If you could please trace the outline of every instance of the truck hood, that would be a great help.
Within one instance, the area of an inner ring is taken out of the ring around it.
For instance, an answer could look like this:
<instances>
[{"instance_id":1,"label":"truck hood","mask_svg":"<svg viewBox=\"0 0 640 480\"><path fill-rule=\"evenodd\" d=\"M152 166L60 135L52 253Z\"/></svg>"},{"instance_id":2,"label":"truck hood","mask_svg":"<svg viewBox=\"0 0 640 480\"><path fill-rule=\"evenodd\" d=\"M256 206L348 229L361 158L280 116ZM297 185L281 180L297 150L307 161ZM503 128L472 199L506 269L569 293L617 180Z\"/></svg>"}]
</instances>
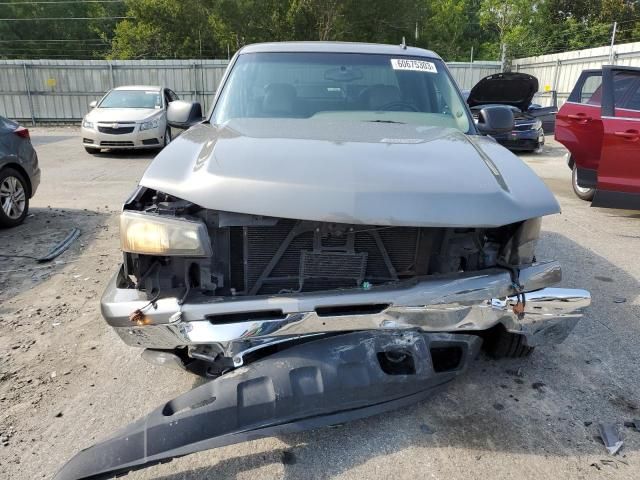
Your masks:
<instances>
[{"instance_id":1,"label":"truck hood","mask_svg":"<svg viewBox=\"0 0 640 480\"><path fill-rule=\"evenodd\" d=\"M403 124L296 119L239 119L220 126L201 124L185 132L160 153L147 169L139 184L212 209L258 215L329 222L391 226L434 226L494 227L559 212L559 206L553 195L535 173L517 157L487 137L468 136L454 129Z\"/></svg>"},{"instance_id":2,"label":"truck hood","mask_svg":"<svg viewBox=\"0 0 640 480\"><path fill-rule=\"evenodd\" d=\"M538 92L539 84L537 78L527 74L515 72L507 72L490 75L483 78L472 88L467 99L467 103L471 107L494 104L515 106L524 112L528 110L534 95Z\"/></svg>"}]
</instances>

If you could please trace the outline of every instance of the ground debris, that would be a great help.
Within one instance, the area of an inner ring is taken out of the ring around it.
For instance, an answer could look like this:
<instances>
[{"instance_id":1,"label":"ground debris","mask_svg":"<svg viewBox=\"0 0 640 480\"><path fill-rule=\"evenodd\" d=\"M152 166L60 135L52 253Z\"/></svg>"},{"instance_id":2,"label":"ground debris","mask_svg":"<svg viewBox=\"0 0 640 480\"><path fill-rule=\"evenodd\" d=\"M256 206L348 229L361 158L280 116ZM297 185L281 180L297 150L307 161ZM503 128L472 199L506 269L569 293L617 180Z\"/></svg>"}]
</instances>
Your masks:
<instances>
[{"instance_id":1,"label":"ground debris","mask_svg":"<svg viewBox=\"0 0 640 480\"><path fill-rule=\"evenodd\" d=\"M634 428L635 430L640 432L640 419L632 419L634 420L624 422L624 426L628 428Z\"/></svg>"},{"instance_id":2,"label":"ground debris","mask_svg":"<svg viewBox=\"0 0 640 480\"><path fill-rule=\"evenodd\" d=\"M426 424L421 424L420 427L421 432L430 435L434 433L435 433L433 429Z\"/></svg>"},{"instance_id":3,"label":"ground debris","mask_svg":"<svg viewBox=\"0 0 640 480\"><path fill-rule=\"evenodd\" d=\"M598 426L599 434L608 452L612 455L616 455L623 445L623 440L621 440L616 428L614 424L610 424L600 423Z\"/></svg>"}]
</instances>

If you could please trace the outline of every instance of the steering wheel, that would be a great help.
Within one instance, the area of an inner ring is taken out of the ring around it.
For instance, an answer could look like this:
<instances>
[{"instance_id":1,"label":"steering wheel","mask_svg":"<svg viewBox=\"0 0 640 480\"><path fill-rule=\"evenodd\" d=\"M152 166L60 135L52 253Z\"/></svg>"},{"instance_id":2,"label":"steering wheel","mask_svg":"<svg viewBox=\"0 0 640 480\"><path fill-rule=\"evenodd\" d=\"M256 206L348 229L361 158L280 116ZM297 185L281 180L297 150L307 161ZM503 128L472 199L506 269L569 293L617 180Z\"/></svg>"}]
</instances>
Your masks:
<instances>
[{"instance_id":1,"label":"steering wheel","mask_svg":"<svg viewBox=\"0 0 640 480\"><path fill-rule=\"evenodd\" d=\"M398 107L401 109L395 111L406 111L419 112L418 108L411 104L403 101L394 101L386 104L382 105L377 108L378 110L389 111L393 111L394 108Z\"/></svg>"}]
</instances>

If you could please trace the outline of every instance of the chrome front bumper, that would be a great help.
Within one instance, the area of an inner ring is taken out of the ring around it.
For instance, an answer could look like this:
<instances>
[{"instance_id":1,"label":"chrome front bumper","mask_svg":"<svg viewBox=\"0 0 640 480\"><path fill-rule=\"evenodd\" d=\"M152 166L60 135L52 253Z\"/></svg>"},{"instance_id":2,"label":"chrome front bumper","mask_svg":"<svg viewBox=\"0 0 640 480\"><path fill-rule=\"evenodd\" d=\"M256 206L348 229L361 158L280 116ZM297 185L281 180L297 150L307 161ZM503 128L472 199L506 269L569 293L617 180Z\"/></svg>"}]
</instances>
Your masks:
<instances>
[{"instance_id":1,"label":"chrome front bumper","mask_svg":"<svg viewBox=\"0 0 640 480\"><path fill-rule=\"evenodd\" d=\"M523 313L515 313L514 308L518 302L508 272L500 269L450 276L435 277L383 287L303 294L254 297L196 300L180 305L177 298L164 298L157 301L156 308L149 307L144 310L144 317L134 324L129 318L134 311L149 304L145 294L136 290L117 288L117 274L110 282L101 300L101 307L104 318L127 344L144 348L165 349L197 345L215 345L229 356L257 345L298 337L333 332L416 329L427 332L479 332L501 324L509 331L526 335L529 345L562 342L582 315L582 310L590 304L590 292L576 289L546 288L561 281L561 268L556 261L535 264L520 270L520 282L524 289L526 300ZM252 313L252 320L223 323L216 322L216 315ZM379 312L362 314L326 314L332 311L347 312L371 305L380 306ZM282 318L260 320L256 312L282 311Z\"/></svg>"}]
</instances>

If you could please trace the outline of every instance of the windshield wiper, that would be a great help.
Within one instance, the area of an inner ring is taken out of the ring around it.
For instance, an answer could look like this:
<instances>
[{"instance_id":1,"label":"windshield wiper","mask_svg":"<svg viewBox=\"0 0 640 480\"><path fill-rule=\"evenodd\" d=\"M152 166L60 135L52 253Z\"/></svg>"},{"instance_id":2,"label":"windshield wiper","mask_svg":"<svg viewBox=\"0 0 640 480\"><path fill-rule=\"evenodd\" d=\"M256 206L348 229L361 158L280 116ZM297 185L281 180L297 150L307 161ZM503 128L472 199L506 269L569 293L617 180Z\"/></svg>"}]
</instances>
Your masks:
<instances>
[{"instance_id":1,"label":"windshield wiper","mask_svg":"<svg viewBox=\"0 0 640 480\"><path fill-rule=\"evenodd\" d=\"M365 122L372 123L380 123L399 124L407 124L404 122L402 122L390 120L383 120L377 119L375 120L365 120Z\"/></svg>"}]
</instances>

